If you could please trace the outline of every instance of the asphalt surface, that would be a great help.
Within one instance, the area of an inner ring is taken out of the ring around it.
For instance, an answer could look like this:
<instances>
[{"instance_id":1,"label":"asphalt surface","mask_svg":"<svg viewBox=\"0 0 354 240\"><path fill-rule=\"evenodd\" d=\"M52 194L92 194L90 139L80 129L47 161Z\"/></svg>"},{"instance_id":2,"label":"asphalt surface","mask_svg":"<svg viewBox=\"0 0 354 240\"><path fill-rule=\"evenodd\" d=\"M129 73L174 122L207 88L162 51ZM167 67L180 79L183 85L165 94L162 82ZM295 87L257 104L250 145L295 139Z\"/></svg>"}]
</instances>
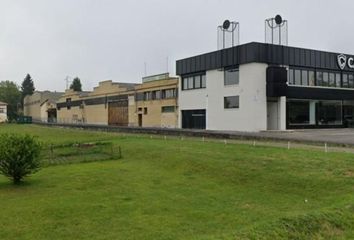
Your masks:
<instances>
[{"instance_id":1,"label":"asphalt surface","mask_svg":"<svg viewBox=\"0 0 354 240\"><path fill-rule=\"evenodd\" d=\"M143 134L151 134L168 135L179 136L202 137L206 137L222 139L241 139L251 140L256 139L260 140L281 141L289 141L302 143L321 144L325 144L323 143L354 147L354 128L326 129L291 130L283 131L273 131L251 132L220 131L188 129L149 128L131 127L125 127L101 125L75 124L70 124L36 123L41 125L63 127L76 128L101 131L114 132L119 132Z\"/></svg>"}]
</instances>

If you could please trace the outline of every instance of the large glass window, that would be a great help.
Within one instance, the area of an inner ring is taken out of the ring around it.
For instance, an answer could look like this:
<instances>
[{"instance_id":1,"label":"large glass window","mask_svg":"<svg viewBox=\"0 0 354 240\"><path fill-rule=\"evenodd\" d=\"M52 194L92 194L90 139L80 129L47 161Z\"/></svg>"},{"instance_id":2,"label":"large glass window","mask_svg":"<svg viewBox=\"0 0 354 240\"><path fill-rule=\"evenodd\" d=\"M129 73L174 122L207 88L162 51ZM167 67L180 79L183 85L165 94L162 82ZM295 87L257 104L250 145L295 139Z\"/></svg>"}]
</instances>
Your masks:
<instances>
[{"instance_id":1,"label":"large glass window","mask_svg":"<svg viewBox=\"0 0 354 240\"><path fill-rule=\"evenodd\" d=\"M183 77L182 86L182 90L197 89L204 88L206 87L205 74L201 74L199 75Z\"/></svg>"},{"instance_id":2,"label":"large glass window","mask_svg":"<svg viewBox=\"0 0 354 240\"><path fill-rule=\"evenodd\" d=\"M288 102L288 121L289 125L308 125L310 122L310 106L308 101L290 101L292 102Z\"/></svg>"},{"instance_id":3,"label":"large glass window","mask_svg":"<svg viewBox=\"0 0 354 240\"><path fill-rule=\"evenodd\" d=\"M226 109L235 108L239 108L239 96L227 96L229 97L224 97L224 108Z\"/></svg>"},{"instance_id":4,"label":"large glass window","mask_svg":"<svg viewBox=\"0 0 354 240\"><path fill-rule=\"evenodd\" d=\"M329 86L331 87L335 87L336 86L335 79L335 74L333 73L329 73Z\"/></svg>"},{"instance_id":5,"label":"large glass window","mask_svg":"<svg viewBox=\"0 0 354 240\"><path fill-rule=\"evenodd\" d=\"M342 102L340 101L319 101L316 107L317 107L318 117L318 124L321 125L341 125L342 123Z\"/></svg>"},{"instance_id":6,"label":"large glass window","mask_svg":"<svg viewBox=\"0 0 354 240\"><path fill-rule=\"evenodd\" d=\"M309 74L309 86L315 86L315 75L314 71L310 71L308 72Z\"/></svg>"},{"instance_id":7,"label":"large glass window","mask_svg":"<svg viewBox=\"0 0 354 240\"><path fill-rule=\"evenodd\" d=\"M224 71L224 85L234 85L239 84L239 70L238 68L234 68L232 69L228 69Z\"/></svg>"},{"instance_id":8,"label":"large glass window","mask_svg":"<svg viewBox=\"0 0 354 240\"><path fill-rule=\"evenodd\" d=\"M322 86L323 82L323 73L321 72L317 72L316 75L316 85L318 86Z\"/></svg>"}]
</instances>

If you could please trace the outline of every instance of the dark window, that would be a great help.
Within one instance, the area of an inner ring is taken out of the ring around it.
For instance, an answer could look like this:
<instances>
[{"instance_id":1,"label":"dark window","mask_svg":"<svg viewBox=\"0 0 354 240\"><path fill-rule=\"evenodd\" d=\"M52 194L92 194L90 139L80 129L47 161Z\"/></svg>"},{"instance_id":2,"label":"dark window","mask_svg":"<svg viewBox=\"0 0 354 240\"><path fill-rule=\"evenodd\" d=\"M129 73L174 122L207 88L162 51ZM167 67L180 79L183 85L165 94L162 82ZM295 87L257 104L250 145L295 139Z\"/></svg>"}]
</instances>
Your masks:
<instances>
[{"instance_id":1,"label":"dark window","mask_svg":"<svg viewBox=\"0 0 354 240\"><path fill-rule=\"evenodd\" d=\"M239 84L239 72L238 68L232 68L234 69L229 69L224 71L224 85L234 85Z\"/></svg>"},{"instance_id":2,"label":"dark window","mask_svg":"<svg viewBox=\"0 0 354 240\"><path fill-rule=\"evenodd\" d=\"M161 108L161 112L163 113L166 113L175 112L175 106L164 106Z\"/></svg>"},{"instance_id":3,"label":"dark window","mask_svg":"<svg viewBox=\"0 0 354 240\"><path fill-rule=\"evenodd\" d=\"M161 98L161 91L160 90L156 91L155 97L156 95L156 100L162 99Z\"/></svg>"},{"instance_id":4,"label":"dark window","mask_svg":"<svg viewBox=\"0 0 354 240\"><path fill-rule=\"evenodd\" d=\"M148 110L147 107L144 107L144 113L145 115L148 114Z\"/></svg>"},{"instance_id":5,"label":"dark window","mask_svg":"<svg viewBox=\"0 0 354 240\"><path fill-rule=\"evenodd\" d=\"M310 122L310 109L309 102L307 101L294 101L292 102L288 102L288 121L289 125L308 125Z\"/></svg>"},{"instance_id":6,"label":"dark window","mask_svg":"<svg viewBox=\"0 0 354 240\"><path fill-rule=\"evenodd\" d=\"M224 97L224 108L226 109L235 108L239 108L239 96L230 96L228 97Z\"/></svg>"},{"instance_id":7,"label":"dark window","mask_svg":"<svg viewBox=\"0 0 354 240\"><path fill-rule=\"evenodd\" d=\"M321 72L316 72L316 86L322 86L323 78L323 73Z\"/></svg>"},{"instance_id":8,"label":"dark window","mask_svg":"<svg viewBox=\"0 0 354 240\"><path fill-rule=\"evenodd\" d=\"M71 98L67 98L66 101L68 111L69 110L71 109Z\"/></svg>"},{"instance_id":9,"label":"dark window","mask_svg":"<svg viewBox=\"0 0 354 240\"><path fill-rule=\"evenodd\" d=\"M152 100L156 100L156 91L152 91L151 94L151 98Z\"/></svg>"}]
</instances>

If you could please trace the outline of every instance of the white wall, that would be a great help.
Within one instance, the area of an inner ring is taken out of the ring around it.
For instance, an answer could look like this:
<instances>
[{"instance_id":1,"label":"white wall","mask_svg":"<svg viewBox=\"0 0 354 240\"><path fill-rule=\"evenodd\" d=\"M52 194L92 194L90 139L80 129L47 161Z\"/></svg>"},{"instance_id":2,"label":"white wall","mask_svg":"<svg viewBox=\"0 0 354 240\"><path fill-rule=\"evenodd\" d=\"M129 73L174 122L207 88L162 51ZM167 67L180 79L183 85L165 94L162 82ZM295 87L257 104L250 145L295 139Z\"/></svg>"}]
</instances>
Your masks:
<instances>
[{"instance_id":1,"label":"white wall","mask_svg":"<svg viewBox=\"0 0 354 240\"><path fill-rule=\"evenodd\" d=\"M239 66L239 77L240 81L238 85L224 86L224 72L220 70L215 70L207 71L206 76L206 89L179 91L179 106L180 110L179 119L179 126L181 126L181 110L206 109L206 128L210 130L250 131L256 131L267 130L267 108L266 85L266 74L267 64L253 63L245 64ZM229 96L236 96L238 95L240 99L240 107L237 109L224 109L224 97Z\"/></svg>"},{"instance_id":2,"label":"white wall","mask_svg":"<svg viewBox=\"0 0 354 240\"><path fill-rule=\"evenodd\" d=\"M7 106L0 106L0 110L1 109L3 110L0 112L4 112L2 113L0 113L0 123L8 121L7 120Z\"/></svg>"}]
</instances>

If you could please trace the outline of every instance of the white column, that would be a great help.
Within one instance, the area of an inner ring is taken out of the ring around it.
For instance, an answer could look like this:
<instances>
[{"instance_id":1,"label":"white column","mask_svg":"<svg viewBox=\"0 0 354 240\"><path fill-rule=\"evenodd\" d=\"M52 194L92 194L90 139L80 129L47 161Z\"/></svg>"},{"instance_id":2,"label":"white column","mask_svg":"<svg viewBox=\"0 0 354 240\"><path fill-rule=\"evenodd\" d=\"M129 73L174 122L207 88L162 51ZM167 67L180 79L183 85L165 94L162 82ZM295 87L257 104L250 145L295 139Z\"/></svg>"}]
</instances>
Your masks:
<instances>
[{"instance_id":1,"label":"white column","mask_svg":"<svg viewBox=\"0 0 354 240\"><path fill-rule=\"evenodd\" d=\"M287 97L283 96L279 98L279 113L278 111L279 117L279 130L286 130L286 98Z\"/></svg>"},{"instance_id":2,"label":"white column","mask_svg":"<svg viewBox=\"0 0 354 240\"><path fill-rule=\"evenodd\" d=\"M314 124L312 125L316 124L316 102L314 101L310 101L309 109L310 113L309 111L310 120L309 118L310 121L310 124Z\"/></svg>"}]
</instances>

